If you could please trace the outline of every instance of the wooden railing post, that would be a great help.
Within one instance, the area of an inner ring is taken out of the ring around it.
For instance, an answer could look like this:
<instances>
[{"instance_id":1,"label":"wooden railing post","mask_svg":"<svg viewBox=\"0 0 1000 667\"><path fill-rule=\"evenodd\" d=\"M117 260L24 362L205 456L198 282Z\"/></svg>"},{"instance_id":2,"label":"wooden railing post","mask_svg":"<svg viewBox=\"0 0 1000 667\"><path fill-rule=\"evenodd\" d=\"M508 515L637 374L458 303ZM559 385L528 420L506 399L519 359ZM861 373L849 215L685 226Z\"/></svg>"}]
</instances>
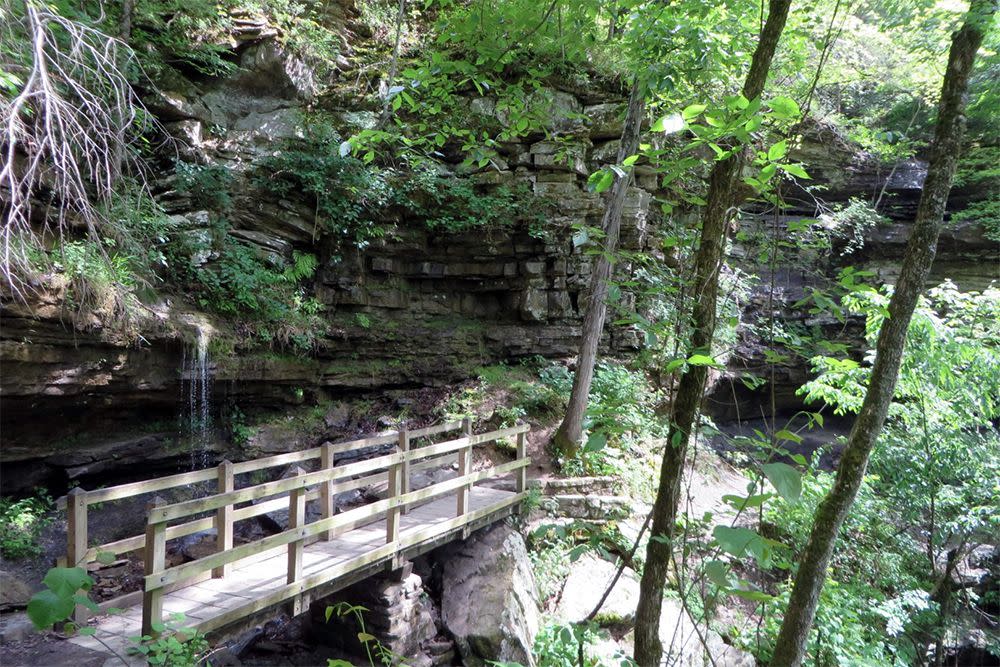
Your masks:
<instances>
[{"instance_id":1,"label":"wooden railing post","mask_svg":"<svg viewBox=\"0 0 1000 667\"><path fill-rule=\"evenodd\" d=\"M400 508L397 506L388 508L386 516L386 542L390 543L394 542L399 538L400 520ZM399 496L401 492L402 463L395 463L389 466L388 473L388 477L387 498L395 498Z\"/></svg>"},{"instance_id":2,"label":"wooden railing post","mask_svg":"<svg viewBox=\"0 0 1000 667\"><path fill-rule=\"evenodd\" d=\"M472 464L472 445L470 444L458 451L458 473L459 477L465 476L471 472ZM463 485L457 492L457 516L463 516L468 512L469 506L469 501L472 485L472 484ZM464 437L469 438L472 434L472 422L470 418L464 418L462 428Z\"/></svg>"},{"instance_id":3,"label":"wooden railing post","mask_svg":"<svg viewBox=\"0 0 1000 667\"><path fill-rule=\"evenodd\" d=\"M289 520L288 525L289 529L302 527L305 523L306 488L298 488L289 491ZM302 578L304 540L298 539L288 544L287 584L292 584ZM295 617L302 613L302 595L296 595L292 598L291 607L291 616ZM292 470L291 476L300 476L306 473L301 467L297 467Z\"/></svg>"},{"instance_id":4,"label":"wooden railing post","mask_svg":"<svg viewBox=\"0 0 1000 667\"><path fill-rule=\"evenodd\" d=\"M144 552L145 570L146 576L163 572L166 568L166 522L151 523L147 520ZM142 635L156 636L160 633L154 630L154 626L162 625L164 587L159 587L149 591L144 591L143 598L142 621ZM147 506L147 511L165 505L165 501L157 495Z\"/></svg>"},{"instance_id":5,"label":"wooden railing post","mask_svg":"<svg viewBox=\"0 0 1000 667\"><path fill-rule=\"evenodd\" d=\"M516 492L521 493L525 491L527 486L527 466L518 469L515 473L515 488ZM527 445L526 432L517 433L516 440L516 456L518 460L522 459L527 457Z\"/></svg>"},{"instance_id":6,"label":"wooden railing post","mask_svg":"<svg viewBox=\"0 0 1000 667\"><path fill-rule=\"evenodd\" d=\"M404 455L404 459L401 465L401 484L400 489L402 494L409 493L411 489L409 452L410 448L410 439L408 429L404 427L399 433L398 447L398 451ZM403 506L401 513L406 515L408 508Z\"/></svg>"},{"instance_id":7,"label":"wooden railing post","mask_svg":"<svg viewBox=\"0 0 1000 667\"><path fill-rule=\"evenodd\" d=\"M88 511L87 492L76 486L68 492L66 509L67 513L67 567L74 567L79 566L86 569L86 556L88 548ZM73 615L73 621L79 624L86 621L89 615L87 609L81 605L76 605Z\"/></svg>"},{"instance_id":8,"label":"wooden railing post","mask_svg":"<svg viewBox=\"0 0 1000 667\"><path fill-rule=\"evenodd\" d=\"M228 504L216 511L215 523L217 544L217 552L225 552L233 547L233 504ZM225 460L218 465L218 483L217 490L220 494L234 491L234 474L233 465L229 460ZM213 578L221 578L227 576L231 570L231 564L228 563L213 569L212 574Z\"/></svg>"},{"instance_id":9,"label":"wooden railing post","mask_svg":"<svg viewBox=\"0 0 1000 667\"><path fill-rule=\"evenodd\" d=\"M333 484L332 479L328 479L320 483L320 502L322 518L327 519L333 516L335 512L335 500L332 488ZM334 453L332 443L327 442L322 445L320 461L320 469L325 470L331 470L334 466ZM321 533L321 539L325 541L330 541L334 536L334 531L330 530Z\"/></svg>"}]
</instances>

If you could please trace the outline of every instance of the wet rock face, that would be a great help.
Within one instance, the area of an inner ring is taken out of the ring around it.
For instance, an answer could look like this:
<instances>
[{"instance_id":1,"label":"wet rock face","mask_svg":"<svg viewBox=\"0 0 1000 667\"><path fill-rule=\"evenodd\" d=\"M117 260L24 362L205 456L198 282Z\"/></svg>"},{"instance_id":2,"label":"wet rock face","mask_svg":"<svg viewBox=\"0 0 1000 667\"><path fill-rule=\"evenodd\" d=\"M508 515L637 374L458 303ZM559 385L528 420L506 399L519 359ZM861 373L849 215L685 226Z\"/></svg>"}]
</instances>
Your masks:
<instances>
[{"instance_id":1,"label":"wet rock face","mask_svg":"<svg viewBox=\"0 0 1000 667\"><path fill-rule=\"evenodd\" d=\"M465 541L444 547L434 558L442 565L441 617L445 628L454 638L464 664L474 667L483 667L492 661L515 662L531 667L535 664L532 649L539 622L538 602L534 579L523 538L508 526L501 524L478 532Z\"/></svg>"}]
</instances>

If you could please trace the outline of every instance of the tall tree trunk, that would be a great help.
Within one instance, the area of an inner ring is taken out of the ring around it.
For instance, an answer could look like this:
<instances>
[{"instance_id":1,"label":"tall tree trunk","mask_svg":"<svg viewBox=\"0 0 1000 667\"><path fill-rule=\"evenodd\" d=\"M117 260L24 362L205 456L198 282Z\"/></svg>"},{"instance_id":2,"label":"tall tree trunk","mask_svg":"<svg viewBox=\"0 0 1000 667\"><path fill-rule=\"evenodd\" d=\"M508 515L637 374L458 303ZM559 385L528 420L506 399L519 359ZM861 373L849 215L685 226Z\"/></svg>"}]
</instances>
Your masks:
<instances>
[{"instance_id":1,"label":"tall tree trunk","mask_svg":"<svg viewBox=\"0 0 1000 667\"><path fill-rule=\"evenodd\" d=\"M777 641L771 667L797 667L801 664L828 566L839 530L855 498L865 473L870 453L882 428L894 393L910 320L931 268L961 145L965 122L964 113L969 76L986 27L997 9L997 0L973 0L963 26L953 37L939 105L937 123L928 170L911 235L907 245L898 281L888 307L889 316L882 326L876 346L876 356L865 398L842 455L833 487L817 509L809 540L797 571L789 603Z\"/></svg>"},{"instance_id":2,"label":"tall tree trunk","mask_svg":"<svg viewBox=\"0 0 1000 667\"><path fill-rule=\"evenodd\" d=\"M682 473L690 435L706 383L708 367L703 365L688 366L680 379L672 406L670 427L661 466L659 486L653 509L653 521L646 555L636 616L634 657L639 667L653 667L659 664L662 652L658 631L665 582L673 551L671 543L678 510ZM726 235L733 209L740 197L744 152L740 151L714 165L709 177L709 186L699 245L695 260L691 337L688 356L695 353L709 354L715 331L719 277ZM762 94L773 56L786 21L791 0L770 0L768 16L760 37L742 92L748 100L757 99Z\"/></svg>"},{"instance_id":3,"label":"tall tree trunk","mask_svg":"<svg viewBox=\"0 0 1000 667\"><path fill-rule=\"evenodd\" d=\"M623 207L632 176L630 171L623 176L616 175L612 190L603 215L602 226L605 236L602 252L597 256L591 277L589 298L583 324L581 343L572 390L566 415L554 437L557 449L567 455L574 453L581 444L584 418L595 365L597 350L606 317L608 285L612 267L612 258L617 248ZM632 86L617 159L618 164L637 152L642 121L645 109L645 88L637 77Z\"/></svg>"}]
</instances>

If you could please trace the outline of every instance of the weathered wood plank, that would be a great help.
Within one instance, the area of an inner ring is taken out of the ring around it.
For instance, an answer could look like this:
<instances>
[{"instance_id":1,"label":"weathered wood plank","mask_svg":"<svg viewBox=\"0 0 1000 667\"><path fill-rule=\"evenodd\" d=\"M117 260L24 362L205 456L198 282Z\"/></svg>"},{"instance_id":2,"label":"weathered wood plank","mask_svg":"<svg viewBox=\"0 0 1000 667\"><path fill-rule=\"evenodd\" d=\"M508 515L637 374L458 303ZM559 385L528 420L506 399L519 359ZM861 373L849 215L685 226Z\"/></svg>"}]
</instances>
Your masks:
<instances>
[{"instance_id":1,"label":"weathered wood plank","mask_svg":"<svg viewBox=\"0 0 1000 667\"><path fill-rule=\"evenodd\" d=\"M217 473L214 467L207 469L163 477L151 480L130 483L96 490L88 492L88 504L117 500L138 495L156 492L201 482L214 481Z\"/></svg>"},{"instance_id":2,"label":"weathered wood plank","mask_svg":"<svg viewBox=\"0 0 1000 667\"><path fill-rule=\"evenodd\" d=\"M456 421L452 422L448 422L438 425L411 430L409 433L411 439L426 437L460 429L462 426L462 421Z\"/></svg>"}]
</instances>

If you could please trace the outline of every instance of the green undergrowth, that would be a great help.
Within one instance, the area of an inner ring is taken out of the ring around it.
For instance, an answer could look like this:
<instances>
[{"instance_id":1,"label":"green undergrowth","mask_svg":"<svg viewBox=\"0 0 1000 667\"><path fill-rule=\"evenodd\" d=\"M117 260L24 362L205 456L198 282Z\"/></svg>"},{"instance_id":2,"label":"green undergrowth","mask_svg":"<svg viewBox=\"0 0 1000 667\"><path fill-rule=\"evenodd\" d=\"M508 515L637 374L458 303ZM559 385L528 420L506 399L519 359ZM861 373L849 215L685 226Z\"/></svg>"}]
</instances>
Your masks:
<instances>
[{"instance_id":1,"label":"green undergrowth","mask_svg":"<svg viewBox=\"0 0 1000 667\"><path fill-rule=\"evenodd\" d=\"M340 254L351 248L363 249L380 239L397 235L399 225L417 225L438 233L462 233L477 230L496 231L510 229L519 224L541 225L546 207L543 199L533 196L527 183L494 185L440 171L440 165L430 160L413 156L381 165L352 156L328 118L316 114L308 118L304 138L287 140L256 166L255 186L281 197L298 197L314 209L317 235L324 235L333 240Z\"/></svg>"},{"instance_id":2,"label":"green undergrowth","mask_svg":"<svg viewBox=\"0 0 1000 667\"><path fill-rule=\"evenodd\" d=\"M52 522L52 517L48 515L55 508L51 497L46 491L38 489L34 495L19 499L9 498L0 498L0 552L5 558L20 559L42 555L43 550L39 540L42 530Z\"/></svg>"},{"instance_id":3,"label":"green undergrowth","mask_svg":"<svg viewBox=\"0 0 1000 667\"><path fill-rule=\"evenodd\" d=\"M652 481L655 453L659 440L665 432L663 423L655 411L661 400L660 395L644 372L615 361L602 361L596 365L585 422L589 436L586 444L571 458L562 458L555 451L551 452L560 471L567 476L594 475L611 475L637 497L649 498L654 489ZM572 374L564 365L533 356L515 364L502 363L478 368L475 379L450 394L437 410L447 419L471 417L485 428L504 428L520 422L555 425L564 413L572 386Z\"/></svg>"}]
</instances>

